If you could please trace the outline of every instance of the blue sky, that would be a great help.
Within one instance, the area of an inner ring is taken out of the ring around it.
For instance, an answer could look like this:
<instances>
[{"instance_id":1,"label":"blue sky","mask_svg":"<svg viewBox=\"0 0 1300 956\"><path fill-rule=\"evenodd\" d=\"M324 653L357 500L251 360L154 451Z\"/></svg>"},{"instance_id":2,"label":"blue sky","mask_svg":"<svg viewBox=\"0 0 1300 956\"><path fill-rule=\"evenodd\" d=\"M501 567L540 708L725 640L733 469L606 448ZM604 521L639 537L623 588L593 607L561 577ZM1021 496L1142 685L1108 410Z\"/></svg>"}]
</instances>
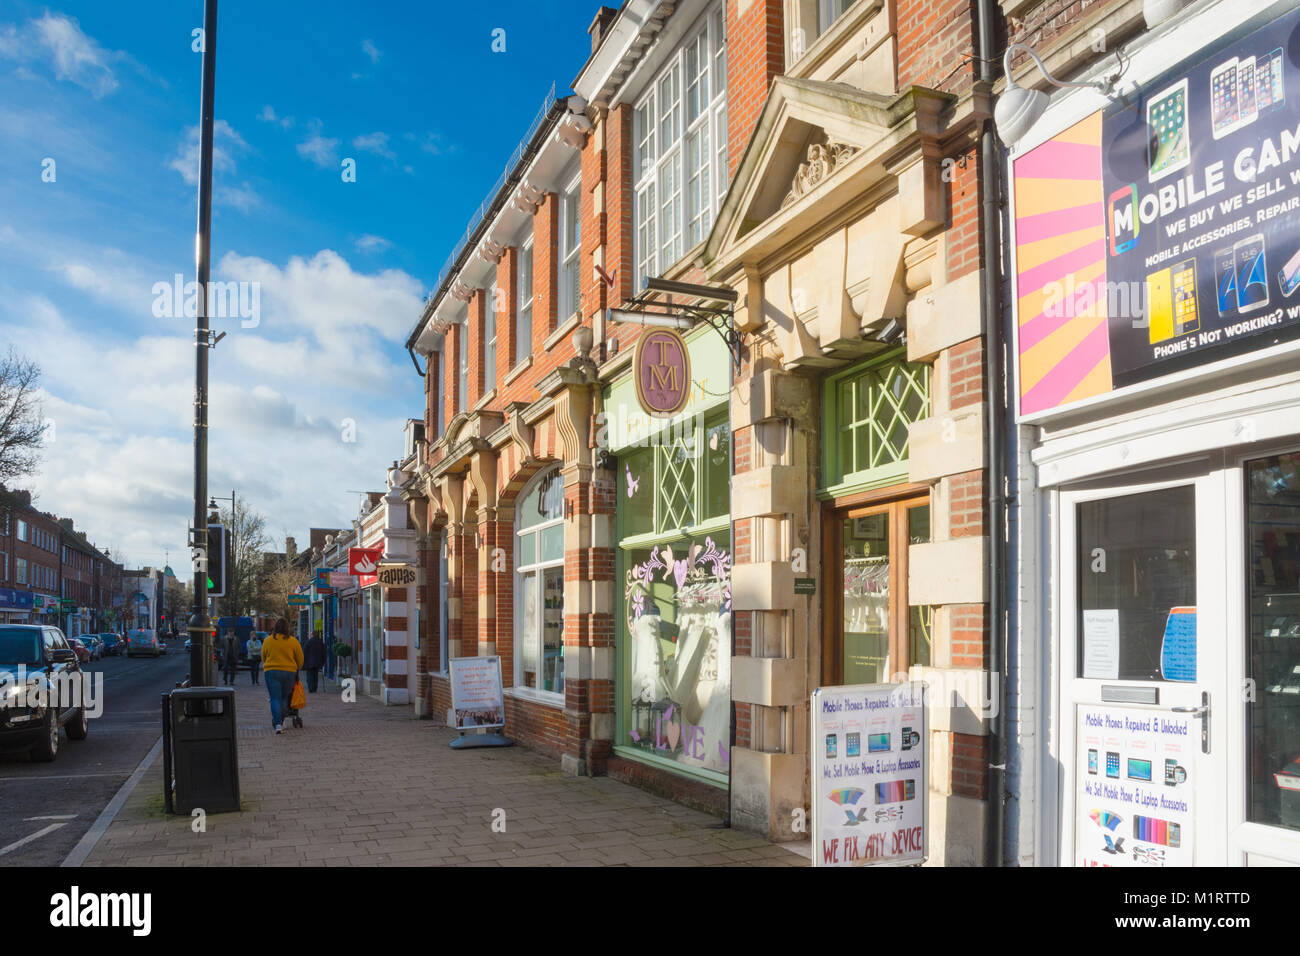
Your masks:
<instances>
[{"instance_id":1,"label":"blue sky","mask_svg":"<svg viewBox=\"0 0 1300 956\"><path fill-rule=\"evenodd\" d=\"M213 277L257 289L257 324L235 317L212 322L229 335L211 354L210 492L238 494L266 516L271 538L304 537L308 526L346 526L356 514L358 489L381 489L386 466L401 453L403 420L423 416L423 386L402 346L444 261L554 84L562 96L589 54L594 2L384 3L223 0L219 19L212 257ZM202 0L41 3L0 0L0 349L12 345L42 366L45 415L53 425L40 474L27 481L40 507L71 518L101 547L113 547L132 567L180 558L192 509L193 321L160 305L155 284L193 279L200 65L191 32L202 25ZM341 162L355 160L355 182L343 182ZM494 30L504 30L505 52L493 52Z\"/></svg>"}]
</instances>

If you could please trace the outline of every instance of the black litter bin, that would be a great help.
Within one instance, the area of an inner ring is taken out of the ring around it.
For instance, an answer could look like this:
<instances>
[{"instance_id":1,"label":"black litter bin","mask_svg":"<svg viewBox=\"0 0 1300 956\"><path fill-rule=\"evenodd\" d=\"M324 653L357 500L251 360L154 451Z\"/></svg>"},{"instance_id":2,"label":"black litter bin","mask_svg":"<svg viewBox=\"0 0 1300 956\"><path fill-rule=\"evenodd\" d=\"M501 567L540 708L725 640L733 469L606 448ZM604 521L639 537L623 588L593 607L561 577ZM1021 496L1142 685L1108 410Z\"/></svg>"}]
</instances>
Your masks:
<instances>
[{"instance_id":1,"label":"black litter bin","mask_svg":"<svg viewBox=\"0 0 1300 956\"><path fill-rule=\"evenodd\" d=\"M235 690L230 687L193 687L173 690L171 694L171 731L175 788L175 812L188 814L198 807L209 813L240 810L236 725Z\"/></svg>"}]
</instances>

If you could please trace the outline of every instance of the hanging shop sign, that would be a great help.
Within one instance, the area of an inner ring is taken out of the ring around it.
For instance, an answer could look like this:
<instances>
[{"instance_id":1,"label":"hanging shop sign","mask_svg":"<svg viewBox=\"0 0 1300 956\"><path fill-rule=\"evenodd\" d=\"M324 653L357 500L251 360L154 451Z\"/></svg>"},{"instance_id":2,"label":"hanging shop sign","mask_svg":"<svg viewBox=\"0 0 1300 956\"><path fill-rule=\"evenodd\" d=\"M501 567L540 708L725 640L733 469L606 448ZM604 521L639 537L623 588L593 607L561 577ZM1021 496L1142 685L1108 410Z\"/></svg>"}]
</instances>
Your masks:
<instances>
[{"instance_id":1,"label":"hanging shop sign","mask_svg":"<svg viewBox=\"0 0 1300 956\"><path fill-rule=\"evenodd\" d=\"M288 595L287 602L289 606L308 606L311 602L310 595L306 594L292 594Z\"/></svg>"},{"instance_id":2,"label":"hanging shop sign","mask_svg":"<svg viewBox=\"0 0 1300 956\"><path fill-rule=\"evenodd\" d=\"M379 566L377 573L378 582L386 586L393 586L410 585L416 583L417 573L415 569L405 565L395 564L385 564Z\"/></svg>"},{"instance_id":3,"label":"hanging shop sign","mask_svg":"<svg viewBox=\"0 0 1300 956\"><path fill-rule=\"evenodd\" d=\"M464 730L504 726L505 721L501 671L501 660L499 656L452 658L449 662L452 703L456 730Z\"/></svg>"},{"instance_id":4,"label":"hanging shop sign","mask_svg":"<svg viewBox=\"0 0 1300 956\"><path fill-rule=\"evenodd\" d=\"M811 698L813 807L812 820L814 866L849 866L924 862L926 855L926 775L924 686L923 682L817 688Z\"/></svg>"},{"instance_id":5,"label":"hanging shop sign","mask_svg":"<svg viewBox=\"0 0 1300 956\"><path fill-rule=\"evenodd\" d=\"M637 343L634 359L637 397L641 408L652 416L670 416L682 411L691 395L691 373L689 352L681 334L674 329L652 328L642 334Z\"/></svg>"},{"instance_id":6,"label":"hanging shop sign","mask_svg":"<svg viewBox=\"0 0 1300 956\"><path fill-rule=\"evenodd\" d=\"M1136 867L1189 866L1194 865L1194 760L1200 744L1199 719L1165 711L1080 704L1077 711L1076 784L1075 790L1076 864L1084 866L1123 866Z\"/></svg>"},{"instance_id":7,"label":"hanging shop sign","mask_svg":"<svg viewBox=\"0 0 1300 956\"><path fill-rule=\"evenodd\" d=\"M352 586L355 582L353 576L346 572L333 571L328 576L328 586L335 589L346 588Z\"/></svg>"},{"instance_id":8,"label":"hanging shop sign","mask_svg":"<svg viewBox=\"0 0 1300 956\"><path fill-rule=\"evenodd\" d=\"M371 548L348 548L348 573L354 575L373 575L377 569L383 553L383 548L382 546Z\"/></svg>"},{"instance_id":9,"label":"hanging shop sign","mask_svg":"<svg viewBox=\"0 0 1300 956\"><path fill-rule=\"evenodd\" d=\"M1300 337L1300 43L1300 10L1294 10L1264 27L1215 45L1013 161L1021 414L1029 415Z\"/></svg>"}]
</instances>

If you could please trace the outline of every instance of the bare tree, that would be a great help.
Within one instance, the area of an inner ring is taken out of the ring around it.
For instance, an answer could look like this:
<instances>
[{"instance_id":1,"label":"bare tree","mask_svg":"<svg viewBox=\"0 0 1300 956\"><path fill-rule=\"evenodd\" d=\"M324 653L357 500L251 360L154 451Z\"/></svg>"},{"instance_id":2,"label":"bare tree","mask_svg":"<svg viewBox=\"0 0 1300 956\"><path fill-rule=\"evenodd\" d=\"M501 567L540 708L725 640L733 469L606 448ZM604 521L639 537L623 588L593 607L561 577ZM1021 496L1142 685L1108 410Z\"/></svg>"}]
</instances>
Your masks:
<instances>
[{"instance_id":1,"label":"bare tree","mask_svg":"<svg viewBox=\"0 0 1300 956\"><path fill-rule=\"evenodd\" d=\"M37 395L41 371L38 365L22 356L11 346L0 362L0 482L31 474L36 470L45 430L41 408Z\"/></svg>"},{"instance_id":2,"label":"bare tree","mask_svg":"<svg viewBox=\"0 0 1300 956\"><path fill-rule=\"evenodd\" d=\"M236 499L233 515L229 509L220 509L221 520L231 535L231 567L227 569L227 597L221 599L221 606L229 615L239 615L248 609L253 600L263 569L263 557L267 544L264 516L250 509L241 500Z\"/></svg>"},{"instance_id":3,"label":"bare tree","mask_svg":"<svg viewBox=\"0 0 1300 956\"><path fill-rule=\"evenodd\" d=\"M256 599L259 611L276 618L283 618L292 622L296 617L296 608L291 608L288 602L288 596L296 591L297 587L311 582L310 568L296 565L284 556L276 554L266 557L258 587Z\"/></svg>"}]
</instances>

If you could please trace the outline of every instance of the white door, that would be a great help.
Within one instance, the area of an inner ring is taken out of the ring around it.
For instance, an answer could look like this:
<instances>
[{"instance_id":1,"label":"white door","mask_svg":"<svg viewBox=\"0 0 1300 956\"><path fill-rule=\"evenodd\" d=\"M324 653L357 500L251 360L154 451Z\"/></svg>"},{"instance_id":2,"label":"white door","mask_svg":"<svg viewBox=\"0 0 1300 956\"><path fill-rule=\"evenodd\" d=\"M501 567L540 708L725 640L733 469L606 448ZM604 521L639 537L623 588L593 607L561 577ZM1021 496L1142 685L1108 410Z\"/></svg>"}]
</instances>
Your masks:
<instances>
[{"instance_id":1,"label":"white door","mask_svg":"<svg viewBox=\"0 0 1300 956\"><path fill-rule=\"evenodd\" d=\"M1226 478L1220 464L1205 459L1199 466L1119 477L1059 493L1058 655L1061 806L1061 862L1066 865L1150 866L1221 865L1226 862L1226 657Z\"/></svg>"},{"instance_id":2,"label":"white door","mask_svg":"<svg viewBox=\"0 0 1300 956\"><path fill-rule=\"evenodd\" d=\"M1229 646L1239 649L1228 656L1229 683L1233 688L1227 728L1231 745L1228 757L1228 865L1300 865L1300 445L1292 443L1291 447L1239 456L1226 472L1230 528L1228 558L1230 598L1235 610L1229 621Z\"/></svg>"}]
</instances>

